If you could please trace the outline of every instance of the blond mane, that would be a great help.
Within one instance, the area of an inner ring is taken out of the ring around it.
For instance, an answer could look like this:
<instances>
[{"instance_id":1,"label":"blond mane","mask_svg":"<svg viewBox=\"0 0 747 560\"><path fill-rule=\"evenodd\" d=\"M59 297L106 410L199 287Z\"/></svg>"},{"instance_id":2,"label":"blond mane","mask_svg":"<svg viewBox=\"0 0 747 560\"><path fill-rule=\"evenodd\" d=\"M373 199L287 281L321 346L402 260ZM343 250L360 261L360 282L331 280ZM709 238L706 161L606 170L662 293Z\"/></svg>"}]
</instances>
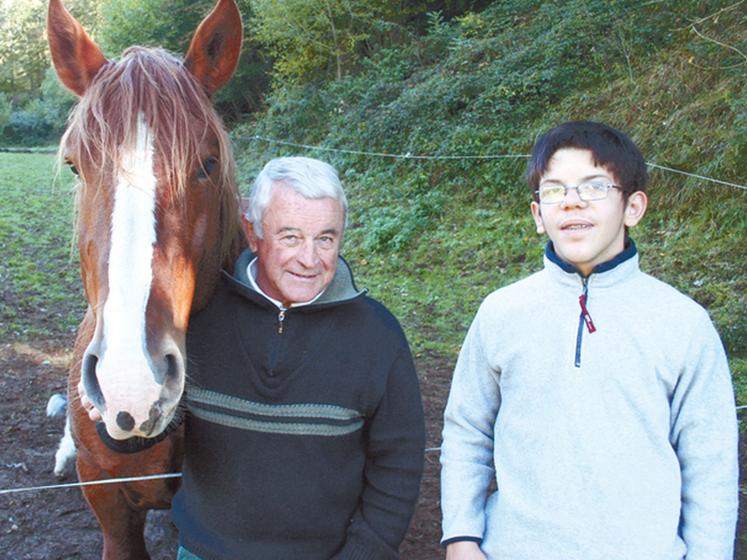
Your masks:
<instances>
[{"instance_id":1,"label":"blond mane","mask_svg":"<svg viewBox=\"0 0 747 560\"><path fill-rule=\"evenodd\" d=\"M174 200L185 202L189 177L200 163L200 146L210 132L218 139L218 166L214 175L214 183L221 201L221 264L228 265L238 239L242 236L239 214L239 195L236 186L234 161L229 140L221 120L202 87L176 56L160 48L131 47L123 53L119 60L108 62L98 73L70 115L68 127L60 142L59 158L79 162L87 162L90 169L96 170L94 177L84 177L85 170L80 166L81 179L89 186L100 187L94 183L107 175L105 171L119 168L121 154L135 143L138 123L141 114L154 137L155 157L161 163Z\"/></svg>"}]
</instances>

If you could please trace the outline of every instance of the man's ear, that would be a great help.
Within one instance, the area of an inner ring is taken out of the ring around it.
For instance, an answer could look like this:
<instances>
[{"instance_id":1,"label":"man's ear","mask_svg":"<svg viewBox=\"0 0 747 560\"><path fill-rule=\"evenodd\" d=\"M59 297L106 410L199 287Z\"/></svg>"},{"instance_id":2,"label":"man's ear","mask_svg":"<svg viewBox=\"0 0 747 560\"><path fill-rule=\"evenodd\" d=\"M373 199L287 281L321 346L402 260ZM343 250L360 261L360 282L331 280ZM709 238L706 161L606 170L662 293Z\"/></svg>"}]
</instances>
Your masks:
<instances>
[{"instance_id":1,"label":"man's ear","mask_svg":"<svg viewBox=\"0 0 747 560\"><path fill-rule=\"evenodd\" d=\"M642 191L636 191L629 196L626 205L624 213L624 224L628 227L632 227L638 224L643 217L646 211L648 203L647 195Z\"/></svg>"},{"instance_id":2,"label":"man's ear","mask_svg":"<svg viewBox=\"0 0 747 560\"><path fill-rule=\"evenodd\" d=\"M542 218L540 205L536 201L532 201L530 206L532 215L536 225L536 230L538 234L545 234L546 232L544 225L543 218Z\"/></svg>"},{"instance_id":3,"label":"man's ear","mask_svg":"<svg viewBox=\"0 0 747 560\"><path fill-rule=\"evenodd\" d=\"M247 220L244 216L242 220L244 226L247 240L250 248L253 253L257 253L258 249L258 238L254 230L253 223Z\"/></svg>"}]
</instances>

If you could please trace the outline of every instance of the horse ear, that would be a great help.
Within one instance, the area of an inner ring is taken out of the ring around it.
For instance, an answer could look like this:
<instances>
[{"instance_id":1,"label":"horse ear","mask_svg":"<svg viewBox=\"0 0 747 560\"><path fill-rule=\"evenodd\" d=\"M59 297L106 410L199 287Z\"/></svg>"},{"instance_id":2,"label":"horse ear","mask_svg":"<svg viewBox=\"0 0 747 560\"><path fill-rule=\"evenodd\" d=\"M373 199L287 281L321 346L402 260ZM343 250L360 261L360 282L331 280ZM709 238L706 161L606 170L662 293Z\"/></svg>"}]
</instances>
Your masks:
<instances>
[{"instance_id":1,"label":"horse ear","mask_svg":"<svg viewBox=\"0 0 747 560\"><path fill-rule=\"evenodd\" d=\"M61 82L74 93L78 96L82 96L101 67L106 64L107 60L95 43L91 40L82 27L65 8L60 0L50 0L47 17L47 31L50 50L55 69Z\"/></svg>"},{"instance_id":2,"label":"horse ear","mask_svg":"<svg viewBox=\"0 0 747 560\"><path fill-rule=\"evenodd\" d=\"M200 24L195 33L184 61L185 65L211 95L220 89L232 76L236 68L240 54L243 35L243 26L238 8L234 0L220 0L209 15Z\"/></svg>"}]
</instances>

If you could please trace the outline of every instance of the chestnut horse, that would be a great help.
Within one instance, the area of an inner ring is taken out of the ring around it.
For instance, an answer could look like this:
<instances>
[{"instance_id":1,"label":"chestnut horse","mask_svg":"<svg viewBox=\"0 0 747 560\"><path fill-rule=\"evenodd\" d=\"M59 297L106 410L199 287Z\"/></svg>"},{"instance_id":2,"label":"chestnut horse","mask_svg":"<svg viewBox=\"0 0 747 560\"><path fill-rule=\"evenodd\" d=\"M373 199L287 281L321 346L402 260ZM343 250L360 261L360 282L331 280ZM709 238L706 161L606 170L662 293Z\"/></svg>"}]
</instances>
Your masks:
<instances>
[{"instance_id":1,"label":"chestnut horse","mask_svg":"<svg viewBox=\"0 0 747 560\"><path fill-rule=\"evenodd\" d=\"M239 59L243 30L235 0L220 0L197 29L183 61L161 49L131 47L117 60L109 61L58 0L49 0L48 37L53 62L60 81L80 98L61 142L60 153L78 176L77 233L81 272L88 308L78 332L68 386L69 422L77 450L77 472L81 481L179 472L181 466L182 434L177 413L185 382L185 337L190 314L208 303L223 267L230 269L245 243L229 140L209 98L231 78ZM84 487L83 493L103 529L103 559L148 559L143 533L148 508L168 508L178 483L162 479ZM77 388L80 381L103 421L95 425L83 409ZM143 450L142 437L156 443Z\"/></svg>"}]
</instances>

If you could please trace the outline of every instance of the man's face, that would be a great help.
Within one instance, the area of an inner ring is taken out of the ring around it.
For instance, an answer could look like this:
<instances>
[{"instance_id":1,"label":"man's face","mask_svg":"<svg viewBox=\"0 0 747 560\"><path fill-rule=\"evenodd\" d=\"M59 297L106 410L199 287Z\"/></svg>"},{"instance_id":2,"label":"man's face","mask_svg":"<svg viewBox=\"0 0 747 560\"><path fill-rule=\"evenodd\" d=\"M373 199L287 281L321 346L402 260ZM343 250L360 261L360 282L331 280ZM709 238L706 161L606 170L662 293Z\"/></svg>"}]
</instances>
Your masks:
<instances>
[{"instance_id":1,"label":"man's face","mask_svg":"<svg viewBox=\"0 0 747 560\"><path fill-rule=\"evenodd\" d=\"M335 274L338 256L343 235L344 219L343 209L338 201L332 198L308 199L285 186L279 185L274 190L269 204L264 212L262 223L263 239L257 238L250 226L248 231L250 247L258 257L258 286L269 296L281 302L287 308L290 304L307 302L315 297L329 285Z\"/></svg>"},{"instance_id":2,"label":"man's face","mask_svg":"<svg viewBox=\"0 0 747 560\"><path fill-rule=\"evenodd\" d=\"M625 204L621 190L612 187L603 200L582 201L575 189L568 190L562 202L555 204L542 204L532 201L531 208L538 233L547 233L559 257L565 261L576 266L583 275L588 275L595 266L611 259L624 250L625 226L632 227L640 221L646 208L646 195L639 191L632 194ZM606 168L595 165L591 151L582 149L564 148L557 151L551 158L547 169L540 181L540 187L554 185L573 186L590 181L599 181L619 185L618 181Z\"/></svg>"}]
</instances>

